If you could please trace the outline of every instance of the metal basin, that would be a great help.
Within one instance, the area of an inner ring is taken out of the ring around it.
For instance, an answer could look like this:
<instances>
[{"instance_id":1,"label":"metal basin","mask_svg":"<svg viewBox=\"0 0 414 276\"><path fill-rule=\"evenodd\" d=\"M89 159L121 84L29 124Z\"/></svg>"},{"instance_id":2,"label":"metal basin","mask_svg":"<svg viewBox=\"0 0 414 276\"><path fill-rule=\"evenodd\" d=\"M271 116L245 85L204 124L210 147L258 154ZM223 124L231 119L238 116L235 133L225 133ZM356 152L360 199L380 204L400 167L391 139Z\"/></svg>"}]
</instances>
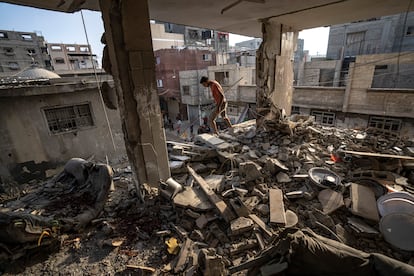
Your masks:
<instances>
[{"instance_id":1,"label":"metal basin","mask_svg":"<svg viewBox=\"0 0 414 276\"><path fill-rule=\"evenodd\" d=\"M330 188L332 189L338 186L342 186L341 179L341 177L336 174L328 169L319 167L314 167L309 170L308 173L311 180L314 184L322 188Z\"/></svg>"},{"instance_id":2,"label":"metal basin","mask_svg":"<svg viewBox=\"0 0 414 276\"><path fill-rule=\"evenodd\" d=\"M393 213L385 216L381 219L380 224L380 230L383 235L385 240L392 245L398 248L409 251L414 251L414 216L410 214L398 213Z\"/></svg>"},{"instance_id":3,"label":"metal basin","mask_svg":"<svg viewBox=\"0 0 414 276\"><path fill-rule=\"evenodd\" d=\"M380 197L377 201L378 210L381 216L385 216L392 213L401 213L414 214L414 196L408 193L404 192L393 192Z\"/></svg>"}]
</instances>

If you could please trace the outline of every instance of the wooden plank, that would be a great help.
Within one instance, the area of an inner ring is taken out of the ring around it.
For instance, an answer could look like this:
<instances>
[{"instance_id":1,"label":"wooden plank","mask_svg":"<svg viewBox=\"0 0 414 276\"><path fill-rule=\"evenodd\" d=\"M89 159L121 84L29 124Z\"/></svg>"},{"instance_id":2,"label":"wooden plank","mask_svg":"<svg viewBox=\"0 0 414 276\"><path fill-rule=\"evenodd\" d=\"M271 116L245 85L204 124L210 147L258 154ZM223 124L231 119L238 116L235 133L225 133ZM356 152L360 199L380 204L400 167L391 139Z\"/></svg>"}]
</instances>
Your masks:
<instances>
[{"instance_id":1,"label":"wooden plank","mask_svg":"<svg viewBox=\"0 0 414 276\"><path fill-rule=\"evenodd\" d=\"M345 150L342 152L355 155L365 156L376 157L388 158L392 158L408 160L414 160L414 157L397 155L386 154L376 153L365 152L351 151Z\"/></svg>"},{"instance_id":2,"label":"wooden plank","mask_svg":"<svg viewBox=\"0 0 414 276\"><path fill-rule=\"evenodd\" d=\"M270 223L273 223L282 225L286 225L286 218L283 199L283 192L279 189L269 189L269 199L270 219Z\"/></svg>"},{"instance_id":3,"label":"wooden plank","mask_svg":"<svg viewBox=\"0 0 414 276\"><path fill-rule=\"evenodd\" d=\"M273 235L273 232L272 234L271 229L267 224L266 226L265 222L254 214L250 214L249 216L264 232L265 233L270 237L274 236Z\"/></svg>"},{"instance_id":4,"label":"wooden plank","mask_svg":"<svg viewBox=\"0 0 414 276\"><path fill-rule=\"evenodd\" d=\"M187 166L188 170L193 177L194 179L200 186L203 191L207 196L209 200L216 208L225 221L229 223L231 221L236 218L235 214L233 212L230 208L223 200L219 198L211 188L209 184L199 175L189 166Z\"/></svg>"},{"instance_id":5,"label":"wooden plank","mask_svg":"<svg viewBox=\"0 0 414 276\"><path fill-rule=\"evenodd\" d=\"M366 186L355 184L357 183L351 183L351 202L352 200L351 212L356 215L369 219L376 221L379 221L379 216L374 191L370 188Z\"/></svg>"}]
</instances>

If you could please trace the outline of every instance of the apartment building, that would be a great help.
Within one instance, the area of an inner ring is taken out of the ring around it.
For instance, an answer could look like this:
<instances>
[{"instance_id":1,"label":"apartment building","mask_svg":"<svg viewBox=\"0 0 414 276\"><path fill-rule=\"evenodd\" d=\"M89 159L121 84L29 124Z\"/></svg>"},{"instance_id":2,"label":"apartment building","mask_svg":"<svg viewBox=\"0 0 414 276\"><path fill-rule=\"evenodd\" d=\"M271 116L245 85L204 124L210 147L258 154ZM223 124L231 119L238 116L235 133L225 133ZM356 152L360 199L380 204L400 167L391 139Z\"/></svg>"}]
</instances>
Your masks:
<instances>
[{"instance_id":1,"label":"apartment building","mask_svg":"<svg viewBox=\"0 0 414 276\"><path fill-rule=\"evenodd\" d=\"M0 77L12 76L21 71L33 65L36 65L41 68L51 69L51 62L44 37L33 32L22 32L6 30L0 30Z\"/></svg>"},{"instance_id":2,"label":"apartment building","mask_svg":"<svg viewBox=\"0 0 414 276\"><path fill-rule=\"evenodd\" d=\"M67 71L73 71L89 69L97 68L98 64L97 57L92 53L90 45L84 44L73 44L51 43L47 44L48 51L50 55L53 70L59 73Z\"/></svg>"}]
</instances>

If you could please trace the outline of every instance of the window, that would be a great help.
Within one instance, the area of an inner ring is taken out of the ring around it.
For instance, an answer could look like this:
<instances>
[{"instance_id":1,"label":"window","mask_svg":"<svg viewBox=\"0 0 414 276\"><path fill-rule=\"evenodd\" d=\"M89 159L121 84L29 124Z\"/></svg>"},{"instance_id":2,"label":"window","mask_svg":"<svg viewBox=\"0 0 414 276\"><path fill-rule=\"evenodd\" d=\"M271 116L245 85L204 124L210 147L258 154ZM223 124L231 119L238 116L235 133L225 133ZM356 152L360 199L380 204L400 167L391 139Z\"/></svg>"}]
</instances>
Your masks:
<instances>
[{"instance_id":1,"label":"window","mask_svg":"<svg viewBox=\"0 0 414 276\"><path fill-rule=\"evenodd\" d=\"M409 26L407 27L406 36L414 36L414 26Z\"/></svg>"},{"instance_id":2,"label":"window","mask_svg":"<svg viewBox=\"0 0 414 276\"><path fill-rule=\"evenodd\" d=\"M319 86L323 86L332 87L333 85L335 70L333 69L320 69L319 82Z\"/></svg>"},{"instance_id":3,"label":"window","mask_svg":"<svg viewBox=\"0 0 414 276\"><path fill-rule=\"evenodd\" d=\"M404 88L413 89L414 87L414 81L412 75L414 71L414 63L402 63L400 64L393 64L375 65L374 74L372 79L371 88L389 88L394 89L392 88L406 89Z\"/></svg>"},{"instance_id":4,"label":"window","mask_svg":"<svg viewBox=\"0 0 414 276\"><path fill-rule=\"evenodd\" d=\"M160 64L160 58L158 55L156 58L156 64Z\"/></svg>"},{"instance_id":5,"label":"window","mask_svg":"<svg viewBox=\"0 0 414 276\"><path fill-rule=\"evenodd\" d=\"M203 54L202 58L204 62L205 61L211 61L212 59L212 54Z\"/></svg>"},{"instance_id":6,"label":"window","mask_svg":"<svg viewBox=\"0 0 414 276\"><path fill-rule=\"evenodd\" d=\"M392 131L399 132L401 128L402 121L400 119L396 119L387 117L371 116L369 120L368 127L386 131Z\"/></svg>"},{"instance_id":7,"label":"window","mask_svg":"<svg viewBox=\"0 0 414 276\"><path fill-rule=\"evenodd\" d=\"M163 83L162 79L157 79L157 87L161 88L162 86L163 88Z\"/></svg>"},{"instance_id":8,"label":"window","mask_svg":"<svg viewBox=\"0 0 414 276\"><path fill-rule=\"evenodd\" d=\"M52 51L62 51L62 47L59 45L52 45L51 48Z\"/></svg>"},{"instance_id":9,"label":"window","mask_svg":"<svg viewBox=\"0 0 414 276\"><path fill-rule=\"evenodd\" d=\"M190 39L200 39L200 36L198 30L190 29L188 31L188 35Z\"/></svg>"},{"instance_id":10,"label":"window","mask_svg":"<svg viewBox=\"0 0 414 276\"><path fill-rule=\"evenodd\" d=\"M33 39L32 40L32 35L30 34L21 34L21 38L26 41L32 41Z\"/></svg>"},{"instance_id":11,"label":"window","mask_svg":"<svg viewBox=\"0 0 414 276\"><path fill-rule=\"evenodd\" d=\"M215 80L219 82L219 83L223 85L227 85L229 82L229 72L227 71L223 72L215 72Z\"/></svg>"},{"instance_id":12,"label":"window","mask_svg":"<svg viewBox=\"0 0 414 276\"><path fill-rule=\"evenodd\" d=\"M62 58L55 58L55 60L54 60L56 64L64 64L65 62L66 61Z\"/></svg>"},{"instance_id":13,"label":"window","mask_svg":"<svg viewBox=\"0 0 414 276\"><path fill-rule=\"evenodd\" d=\"M9 47L2 48L4 49L4 54L10 56L15 54L14 51L14 49Z\"/></svg>"},{"instance_id":14,"label":"window","mask_svg":"<svg viewBox=\"0 0 414 276\"><path fill-rule=\"evenodd\" d=\"M291 110L291 114L300 114L300 107L298 106L292 106Z\"/></svg>"},{"instance_id":15,"label":"window","mask_svg":"<svg viewBox=\"0 0 414 276\"><path fill-rule=\"evenodd\" d=\"M80 52L89 52L89 47L87 46L80 46Z\"/></svg>"},{"instance_id":16,"label":"window","mask_svg":"<svg viewBox=\"0 0 414 276\"><path fill-rule=\"evenodd\" d=\"M188 85L184 85L182 86L183 94L184 95L190 95L190 87Z\"/></svg>"},{"instance_id":17,"label":"window","mask_svg":"<svg viewBox=\"0 0 414 276\"><path fill-rule=\"evenodd\" d=\"M20 68L17 62L8 62L8 65L9 69L14 70L19 70Z\"/></svg>"},{"instance_id":18,"label":"window","mask_svg":"<svg viewBox=\"0 0 414 276\"><path fill-rule=\"evenodd\" d=\"M323 125L334 125L335 123L335 113L322 111L312 111L310 115L315 116L315 121Z\"/></svg>"},{"instance_id":19,"label":"window","mask_svg":"<svg viewBox=\"0 0 414 276\"><path fill-rule=\"evenodd\" d=\"M202 31L202 38L203 40L210 39L212 38L212 34L211 30L205 30L207 31Z\"/></svg>"},{"instance_id":20,"label":"window","mask_svg":"<svg viewBox=\"0 0 414 276\"><path fill-rule=\"evenodd\" d=\"M8 38L8 34L5 32L0 32L0 39L7 39Z\"/></svg>"},{"instance_id":21,"label":"window","mask_svg":"<svg viewBox=\"0 0 414 276\"><path fill-rule=\"evenodd\" d=\"M76 105L61 107L45 109L44 110L49 130L52 134L64 133L70 131L83 129L94 125L90 108L90 104L79 104L81 105Z\"/></svg>"},{"instance_id":22,"label":"window","mask_svg":"<svg viewBox=\"0 0 414 276\"><path fill-rule=\"evenodd\" d=\"M76 50L75 46L66 46L66 50L70 52L75 52Z\"/></svg>"}]
</instances>

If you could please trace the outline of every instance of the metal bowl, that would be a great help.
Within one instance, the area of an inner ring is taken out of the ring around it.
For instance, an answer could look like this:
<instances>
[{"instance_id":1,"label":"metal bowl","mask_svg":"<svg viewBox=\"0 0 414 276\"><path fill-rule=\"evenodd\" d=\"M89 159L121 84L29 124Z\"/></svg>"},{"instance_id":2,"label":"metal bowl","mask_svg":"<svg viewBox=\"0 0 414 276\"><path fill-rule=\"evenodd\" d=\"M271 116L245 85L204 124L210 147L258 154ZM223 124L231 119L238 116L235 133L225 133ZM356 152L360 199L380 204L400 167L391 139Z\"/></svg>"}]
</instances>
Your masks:
<instances>
[{"instance_id":1,"label":"metal bowl","mask_svg":"<svg viewBox=\"0 0 414 276\"><path fill-rule=\"evenodd\" d=\"M409 251L414 251L414 216L410 214L400 213L391 213L381 218L380 224L380 230L383 235L385 240L392 245L398 248Z\"/></svg>"},{"instance_id":2,"label":"metal bowl","mask_svg":"<svg viewBox=\"0 0 414 276\"><path fill-rule=\"evenodd\" d=\"M341 177L336 174L328 169L320 167L314 167L309 170L308 173L311 180L314 184L322 188L334 188L338 186L342 186L341 179Z\"/></svg>"}]
</instances>

